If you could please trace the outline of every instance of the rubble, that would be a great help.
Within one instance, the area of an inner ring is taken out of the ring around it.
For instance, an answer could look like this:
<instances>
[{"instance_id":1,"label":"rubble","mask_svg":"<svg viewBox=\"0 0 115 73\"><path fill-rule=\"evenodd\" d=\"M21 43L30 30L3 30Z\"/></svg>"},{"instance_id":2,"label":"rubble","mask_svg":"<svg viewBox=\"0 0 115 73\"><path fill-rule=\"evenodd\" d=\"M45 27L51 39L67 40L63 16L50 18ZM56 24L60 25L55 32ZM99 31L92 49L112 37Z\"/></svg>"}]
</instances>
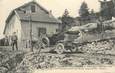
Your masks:
<instances>
[{"instance_id":1,"label":"rubble","mask_svg":"<svg viewBox=\"0 0 115 73\"><path fill-rule=\"evenodd\" d=\"M109 41L105 40L106 41L102 41L96 42L88 43L84 45L78 47L79 50L83 52L79 53L78 52L72 53L66 53L60 54L45 52L41 52L41 53L38 51L25 53L25 54L21 52L15 52L17 53L9 52L9 53L4 51L4 53L2 52L0 52L0 59L3 59L0 62L0 72L3 73L31 73L34 71L32 70L39 69L44 69L59 68L74 67L78 68L76 67L92 66L105 65L111 65L115 64L114 57L114 41L110 40ZM102 55L97 55L100 54Z\"/></svg>"},{"instance_id":2,"label":"rubble","mask_svg":"<svg viewBox=\"0 0 115 73\"><path fill-rule=\"evenodd\" d=\"M13 69L22 61L24 54L23 52L19 52L7 51L1 51L0 56L0 73L12 73Z\"/></svg>"},{"instance_id":3,"label":"rubble","mask_svg":"<svg viewBox=\"0 0 115 73\"><path fill-rule=\"evenodd\" d=\"M60 54L62 55L56 54L50 54L46 53L48 54L42 53L40 54L36 53L32 53L30 54L25 56L25 57L18 67L16 68L16 72L14 73L31 73L33 70L38 69L48 69L57 68L61 68L65 67L63 68L70 67L79 67L88 66L101 65L105 64L110 65L114 63L112 59L108 58L101 57L97 57L89 56L91 57L79 56L81 57L74 56L70 54Z\"/></svg>"},{"instance_id":4,"label":"rubble","mask_svg":"<svg viewBox=\"0 0 115 73\"><path fill-rule=\"evenodd\" d=\"M84 45L80 47L82 48L86 51L84 52L91 53L97 53L104 54L115 55L114 50L115 52L114 46L115 48L114 43L114 41L110 40L107 41L106 39L105 41L95 42L89 43L85 45Z\"/></svg>"}]
</instances>

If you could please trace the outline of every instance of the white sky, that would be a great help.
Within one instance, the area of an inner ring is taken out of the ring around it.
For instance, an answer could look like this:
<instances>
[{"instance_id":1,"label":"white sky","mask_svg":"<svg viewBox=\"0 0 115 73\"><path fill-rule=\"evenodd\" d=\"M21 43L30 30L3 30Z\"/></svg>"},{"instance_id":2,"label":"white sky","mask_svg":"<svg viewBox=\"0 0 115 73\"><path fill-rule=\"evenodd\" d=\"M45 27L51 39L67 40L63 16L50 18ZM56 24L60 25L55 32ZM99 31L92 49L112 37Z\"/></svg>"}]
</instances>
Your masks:
<instances>
[{"instance_id":1,"label":"white sky","mask_svg":"<svg viewBox=\"0 0 115 73\"><path fill-rule=\"evenodd\" d=\"M99 12L100 2L99 4L98 0L36 0L38 3L48 10L52 10L54 16L57 17L58 17L62 15L65 9L69 9L67 10L69 11L71 16L75 17L78 16L78 11L82 2L84 1L89 5L87 6L91 9L95 9L93 10L97 12L98 10ZM2 33L4 28L5 22L5 21L7 17L11 11L12 10L24 4L25 3L29 2L30 1L32 0L0 0L0 35Z\"/></svg>"}]
</instances>

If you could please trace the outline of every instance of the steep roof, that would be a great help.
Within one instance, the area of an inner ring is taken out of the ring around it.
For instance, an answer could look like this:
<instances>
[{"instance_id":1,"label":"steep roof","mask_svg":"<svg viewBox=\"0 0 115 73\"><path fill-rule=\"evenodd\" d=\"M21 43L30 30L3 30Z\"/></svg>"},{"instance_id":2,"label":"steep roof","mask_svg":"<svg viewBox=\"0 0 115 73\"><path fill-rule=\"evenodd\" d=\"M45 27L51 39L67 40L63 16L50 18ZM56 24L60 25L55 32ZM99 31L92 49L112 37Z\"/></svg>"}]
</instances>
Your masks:
<instances>
[{"instance_id":1,"label":"steep roof","mask_svg":"<svg viewBox=\"0 0 115 73\"><path fill-rule=\"evenodd\" d=\"M56 19L53 15L48 12L50 11L48 11L39 4L34 1L32 1L30 2L25 4L11 11L11 12L7 18L6 20L6 24L4 30L3 34L4 33L5 33L6 28L7 24L10 20L12 17L12 16L16 14L19 18L19 19L23 21L24 20L25 21L29 21L30 20L28 16L27 18L28 14L24 13L20 13L20 9L27 6L31 4L36 4L44 13L41 14L37 13L33 14L35 13L31 14L31 21L40 22L47 23L51 23L58 24L56 23L61 24L62 22L60 20Z\"/></svg>"},{"instance_id":2,"label":"steep roof","mask_svg":"<svg viewBox=\"0 0 115 73\"><path fill-rule=\"evenodd\" d=\"M29 14L24 13L20 13L20 9L25 7L31 4L36 4L40 9L44 11L44 13L39 14L41 13L32 13L31 16L31 20L34 21L44 22L57 23L61 23L61 21L57 19L51 14L48 12L50 11L48 11L39 4L34 1L32 1L30 2L25 4L17 8L12 11L11 12L6 21L7 24L9 22L11 17L15 14L16 14L19 16L20 20L24 20L29 21L29 17L26 16ZM16 12L17 13L15 13L15 12Z\"/></svg>"}]
</instances>

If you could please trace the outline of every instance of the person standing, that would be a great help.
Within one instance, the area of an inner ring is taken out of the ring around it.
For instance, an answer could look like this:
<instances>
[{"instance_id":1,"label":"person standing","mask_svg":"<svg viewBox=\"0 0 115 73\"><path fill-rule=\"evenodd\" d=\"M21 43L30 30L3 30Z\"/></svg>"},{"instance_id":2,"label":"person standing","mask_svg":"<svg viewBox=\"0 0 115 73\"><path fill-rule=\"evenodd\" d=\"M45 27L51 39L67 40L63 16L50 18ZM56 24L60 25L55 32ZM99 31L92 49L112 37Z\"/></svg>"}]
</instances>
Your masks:
<instances>
[{"instance_id":1,"label":"person standing","mask_svg":"<svg viewBox=\"0 0 115 73\"><path fill-rule=\"evenodd\" d=\"M16 32L14 32L11 39L12 41L12 49L14 50L15 47L16 49L17 51L18 49L18 47L17 42L18 38L16 34Z\"/></svg>"},{"instance_id":2,"label":"person standing","mask_svg":"<svg viewBox=\"0 0 115 73\"><path fill-rule=\"evenodd\" d=\"M6 35L4 39L4 46L8 46L9 44L9 39L7 35Z\"/></svg>"}]
</instances>

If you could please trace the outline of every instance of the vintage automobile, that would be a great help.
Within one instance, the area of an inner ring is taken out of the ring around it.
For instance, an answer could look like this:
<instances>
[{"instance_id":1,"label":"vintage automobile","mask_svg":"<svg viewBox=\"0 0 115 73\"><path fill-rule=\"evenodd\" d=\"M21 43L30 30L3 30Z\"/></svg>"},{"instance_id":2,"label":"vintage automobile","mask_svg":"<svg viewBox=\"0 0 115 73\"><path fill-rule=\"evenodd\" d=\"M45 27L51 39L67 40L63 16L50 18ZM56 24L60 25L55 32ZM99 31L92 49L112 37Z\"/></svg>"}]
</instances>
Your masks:
<instances>
[{"instance_id":1,"label":"vintage automobile","mask_svg":"<svg viewBox=\"0 0 115 73\"><path fill-rule=\"evenodd\" d=\"M59 54L61 54L65 51L69 51L70 49L71 52L75 52L76 50L76 46L74 44L74 38L75 40L78 36L79 38L79 32L75 32L75 33L68 31L65 32L53 35L52 37L43 36L40 38L38 38L40 39L34 42L33 41L34 46L33 44L34 48L39 49L45 49L49 47L52 48L53 46L53 51L55 51Z\"/></svg>"},{"instance_id":2,"label":"vintage automobile","mask_svg":"<svg viewBox=\"0 0 115 73\"><path fill-rule=\"evenodd\" d=\"M65 35L64 40L61 40L56 43L55 50L58 54L62 54L64 52L69 52L67 51L72 52L76 52L77 51L76 44L74 41L74 39L75 39L80 36L79 35L78 33L72 33L68 32L70 33L66 32Z\"/></svg>"},{"instance_id":3,"label":"vintage automobile","mask_svg":"<svg viewBox=\"0 0 115 73\"><path fill-rule=\"evenodd\" d=\"M61 40L56 43L55 51L59 54L63 54L62 53L67 51L74 52L81 52L82 50L77 47L81 45L81 43L85 42L83 40L79 40L80 37L83 37L83 35L93 29L97 28L97 24L95 23L89 23L91 24L87 24L83 26L77 26L73 27L70 29L66 31L64 35L65 35L64 40Z\"/></svg>"},{"instance_id":4,"label":"vintage automobile","mask_svg":"<svg viewBox=\"0 0 115 73\"><path fill-rule=\"evenodd\" d=\"M79 49L78 50L78 46L82 45L80 44L84 42L83 40L79 40L79 38L83 37L85 33L89 32L90 31L95 29L96 27L97 29L97 24L95 23L89 23L91 24L87 24L83 26L77 26L73 27L68 30L52 36L53 37L42 37L41 40L41 45L40 42L36 44L38 44L37 46L39 47L38 45L44 46L46 47L43 48L48 47L54 47L53 51L55 51L59 54L62 54L64 52L78 52L79 50L79 52L83 50ZM47 44L49 46L46 46Z\"/></svg>"},{"instance_id":5,"label":"vintage automobile","mask_svg":"<svg viewBox=\"0 0 115 73\"><path fill-rule=\"evenodd\" d=\"M65 37L64 40L61 40L57 42L55 50L57 53L62 54L64 52L69 50L71 52L82 52L86 49L80 48L79 50L79 47L84 45L85 44L99 41L109 39L107 40L114 38L115 38L115 34L114 31L115 27L114 27L115 25L113 21L113 23L111 22L107 23L109 22L103 22L103 24L93 23L89 23L85 25L79 26L75 26L70 29L65 33Z\"/></svg>"},{"instance_id":6,"label":"vintage automobile","mask_svg":"<svg viewBox=\"0 0 115 73\"><path fill-rule=\"evenodd\" d=\"M66 31L62 32L51 37L44 37L41 39L42 45L42 46L44 45L45 47L43 48L50 47L54 47L53 50L54 51L55 51L59 54L61 54L65 52L82 52L85 50L79 47L82 46L86 43L86 44L88 43L97 41L107 39L114 38L115 36L115 34L109 29L115 29L110 27L113 27L114 24L111 24L111 26L106 24L101 25L97 23L88 23L88 24L80 26L75 26ZM41 44L39 42L37 46ZM109 30L110 32L107 31Z\"/></svg>"}]
</instances>

